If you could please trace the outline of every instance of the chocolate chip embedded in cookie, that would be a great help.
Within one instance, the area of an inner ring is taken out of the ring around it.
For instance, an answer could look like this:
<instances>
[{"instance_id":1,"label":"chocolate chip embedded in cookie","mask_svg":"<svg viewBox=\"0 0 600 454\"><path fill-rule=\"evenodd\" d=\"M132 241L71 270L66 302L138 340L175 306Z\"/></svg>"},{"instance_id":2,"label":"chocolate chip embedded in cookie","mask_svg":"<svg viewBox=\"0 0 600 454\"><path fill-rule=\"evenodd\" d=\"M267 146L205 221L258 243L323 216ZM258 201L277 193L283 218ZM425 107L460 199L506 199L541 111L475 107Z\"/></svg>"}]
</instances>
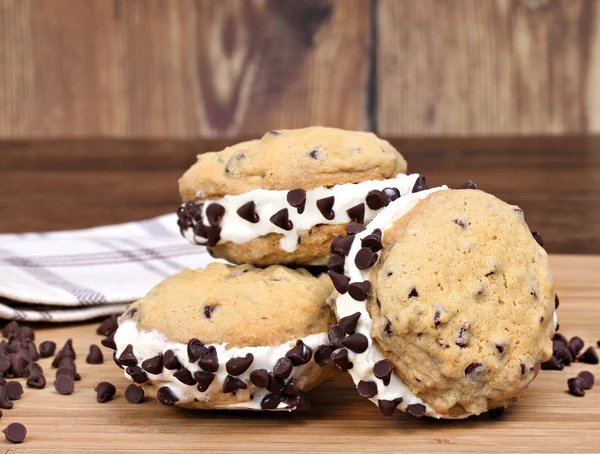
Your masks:
<instances>
[{"instance_id":1,"label":"chocolate chip embedded in cookie","mask_svg":"<svg viewBox=\"0 0 600 454\"><path fill-rule=\"evenodd\" d=\"M178 211L178 224L183 235L191 242L209 247L213 255L237 263L249 263L262 266L279 264L325 265L329 258L329 245L333 237L343 234L350 222L362 224L372 219L378 211L403 195L426 187L424 177L417 175L405 175L406 163L402 157L390 144L371 133L347 131L331 128L313 127L304 129L269 132L262 139L238 144L221 151L199 155L198 160L180 179L180 191L183 202Z\"/></svg>"},{"instance_id":2,"label":"chocolate chip embedded in cookie","mask_svg":"<svg viewBox=\"0 0 600 454\"><path fill-rule=\"evenodd\" d=\"M460 418L502 408L517 399L536 376L543 362L551 358L556 320L555 286L546 254L537 235L532 235L524 220L523 212L480 190L449 190L445 187L428 189L422 184L422 190L393 201L374 218L364 231L356 231L342 263L335 262L329 274L336 289L333 303L339 322L329 329L330 358L342 369L350 371L360 395L377 404L384 415L390 416L397 408L415 417ZM596 353L586 350L579 359L598 363ZM572 392L579 392L584 380L580 378L569 385ZM570 342L574 352L582 349L583 343L575 339ZM566 340L559 339L556 348L565 350ZM319 351L327 351L324 344Z\"/></svg>"},{"instance_id":3,"label":"chocolate chip embedded in cookie","mask_svg":"<svg viewBox=\"0 0 600 454\"><path fill-rule=\"evenodd\" d=\"M204 409L245 409L292 410L301 404L300 393L316 386L337 372L334 364L327 364L321 347L328 343L328 329L336 320L326 301L334 287L326 275L316 278L303 269L293 270L279 265L261 269L248 265L234 267L214 262L204 270L186 270L162 282L145 297L131 306L135 311L132 316L122 316L114 336L118 364L126 368L126 376L163 404ZM131 387L128 399L136 403L143 399L144 392Z\"/></svg>"}]
</instances>

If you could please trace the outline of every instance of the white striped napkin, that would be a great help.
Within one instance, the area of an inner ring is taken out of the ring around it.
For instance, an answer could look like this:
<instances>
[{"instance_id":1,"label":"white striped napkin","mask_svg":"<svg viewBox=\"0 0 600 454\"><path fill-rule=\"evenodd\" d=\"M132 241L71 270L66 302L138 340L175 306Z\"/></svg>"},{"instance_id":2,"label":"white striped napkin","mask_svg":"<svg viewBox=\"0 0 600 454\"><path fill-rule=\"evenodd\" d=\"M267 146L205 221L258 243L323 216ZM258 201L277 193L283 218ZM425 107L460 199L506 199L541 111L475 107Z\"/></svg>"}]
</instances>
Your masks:
<instances>
[{"instance_id":1,"label":"white striped napkin","mask_svg":"<svg viewBox=\"0 0 600 454\"><path fill-rule=\"evenodd\" d=\"M190 245L179 233L175 213L148 220L82 230L45 233L10 234L0 235L0 318L31 321L62 322L84 320L123 312L127 304L144 296L155 284L185 268L200 268L215 260L208 253L204 247Z\"/></svg>"}]
</instances>

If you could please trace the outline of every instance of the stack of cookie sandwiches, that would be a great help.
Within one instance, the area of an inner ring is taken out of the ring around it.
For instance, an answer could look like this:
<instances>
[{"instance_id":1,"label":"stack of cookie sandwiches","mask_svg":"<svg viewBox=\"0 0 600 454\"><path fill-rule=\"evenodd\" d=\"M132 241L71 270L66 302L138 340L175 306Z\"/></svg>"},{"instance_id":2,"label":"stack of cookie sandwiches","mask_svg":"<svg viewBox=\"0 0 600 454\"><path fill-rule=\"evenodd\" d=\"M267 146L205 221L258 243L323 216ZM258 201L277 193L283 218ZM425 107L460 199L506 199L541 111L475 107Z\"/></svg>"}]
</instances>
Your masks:
<instances>
[{"instance_id":1,"label":"stack of cookie sandwiches","mask_svg":"<svg viewBox=\"0 0 600 454\"><path fill-rule=\"evenodd\" d=\"M183 237L238 266L213 263L203 270L185 270L160 284L122 316L114 336L115 360L129 378L164 404L204 409L292 410L308 408L302 393L343 371L349 372L360 395L374 402L386 417L398 409L417 417L460 418L492 411L496 413L518 398L553 352L551 338L555 329L555 287L540 237L529 232L521 210L479 190L471 183L456 191L443 187L428 189L424 176L406 173L406 160L387 142L370 133L315 127L307 129L270 131L259 140L240 143L219 152L202 154L180 180L181 205L177 215Z\"/></svg>"}]
</instances>

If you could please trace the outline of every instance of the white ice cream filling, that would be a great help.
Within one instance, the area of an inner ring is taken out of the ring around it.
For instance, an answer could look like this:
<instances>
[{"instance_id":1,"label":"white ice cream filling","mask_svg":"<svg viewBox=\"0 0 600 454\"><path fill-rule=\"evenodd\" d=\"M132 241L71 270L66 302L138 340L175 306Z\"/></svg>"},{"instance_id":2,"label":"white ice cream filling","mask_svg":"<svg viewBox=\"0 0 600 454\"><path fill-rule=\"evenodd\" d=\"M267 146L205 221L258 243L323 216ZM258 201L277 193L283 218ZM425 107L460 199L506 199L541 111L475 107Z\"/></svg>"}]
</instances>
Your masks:
<instances>
[{"instance_id":1,"label":"white ice cream filling","mask_svg":"<svg viewBox=\"0 0 600 454\"><path fill-rule=\"evenodd\" d=\"M321 224L345 224L353 221L346 210L364 202L364 223L372 220L381 209L373 210L367 205L366 198L370 191L376 190L381 191L387 188L394 188L398 190L401 197L411 193L419 175L415 174L408 175L398 174L395 178L383 180L370 180L361 182L336 185L330 188L322 187L307 190L304 210L300 213L288 203L287 196L290 190L273 190L257 189L238 195L227 195L220 199L202 200L203 205L200 212L203 224L208 226L207 209L213 202L221 205L225 210L219 225L220 231L218 244L229 242L241 244L271 233L281 234L280 248L287 252L294 252L298 246L299 232L310 229ZM255 211L259 219L257 223L249 222L238 215L237 210L248 202L255 202ZM291 230L286 230L271 222L271 217L283 209L287 209L288 217L292 224ZM332 210L335 216L331 219L327 219L317 206L317 201L334 196ZM183 230L183 234L192 244L207 244L207 239L194 233L195 220L191 226Z\"/></svg>"},{"instance_id":2,"label":"white ice cream filling","mask_svg":"<svg viewBox=\"0 0 600 454\"><path fill-rule=\"evenodd\" d=\"M215 347L218 357L218 369L215 373L215 378L205 392L198 391L197 385L187 385L183 383L174 376L178 369L170 370L163 366L161 374L152 374L146 371L149 381L155 383L160 383L159 387L167 387L178 399L177 404L184 404L197 401L210 403L211 397L218 393L223 395L223 384L228 374L226 370L226 364L231 358L244 357L250 352L253 356L253 360L249 368L243 373L234 377L247 383L249 387L253 387L253 399L249 401L242 401L238 403L225 405L214 405L213 409L236 409L263 410L261 403L264 397L272 393L265 388L254 387L250 381L250 374L257 369L265 369L270 373L279 359L285 357L286 353L296 345L296 339L279 345L237 348L226 348L228 344L207 344ZM116 355L118 359L128 345L132 345L134 354L140 367L144 360L152 358L171 350L175 353L182 367L188 369L192 375L197 371L204 372L197 362L193 363L189 361L186 344L170 341L163 334L156 330L150 331L140 330L136 321L129 319L121 322L114 336L115 343L117 347ZM327 343L327 333L318 333L309 335L301 339L303 343L314 351L321 345ZM308 367L317 367L313 357L304 365L294 366L289 377L283 380L287 384L291 380L302 376ZM294 410L282 402L281 402L275 410ZM125 372L125 377L131 380L130 376Z\"/></svg>"}]
</instances>

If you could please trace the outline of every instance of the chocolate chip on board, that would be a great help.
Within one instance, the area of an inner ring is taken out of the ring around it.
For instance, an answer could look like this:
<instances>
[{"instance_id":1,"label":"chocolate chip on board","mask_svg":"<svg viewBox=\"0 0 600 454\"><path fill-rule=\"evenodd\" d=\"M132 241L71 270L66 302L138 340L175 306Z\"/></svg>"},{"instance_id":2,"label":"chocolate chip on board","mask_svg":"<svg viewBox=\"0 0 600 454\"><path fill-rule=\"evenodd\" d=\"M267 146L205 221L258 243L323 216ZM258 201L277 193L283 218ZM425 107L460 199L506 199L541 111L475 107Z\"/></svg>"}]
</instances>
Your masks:
<instances>
[{"instance_id":1,"label":"chocolate chip on board","mask_svg":"<svg viewBox=\"0 0 600 454\"><path fill-rule=\"evenodd\" d=\"M74 382L73 378L67 375L61 375L57 377L54 383L55 390L59 393L63 395L67 395L71 394L74 390Z\"/></svg>"},{"instance_id":2,"label":"chocolate chip on board","mask_svg":"<svg viewBox=\"0 0 600 454\"><path fill-rule=\"evenodd\" d=\"M13 408L14 404L9 399L7 395L6 391L4 387L0 387L0 408L3 409L9 409Z\"/></svg>"},{"instance_id":3,"label":"chocolate chip on board","mask_svg":"<svg viewBox=\"0 0 600 454\"><path fill-rule=\"evenodd\" d=\"M100 403L104 403L110 401L114 397L116 393L116 389L114 385L108 382L104 381L98 384L95 388L97 400Z\"/></svg>"},{"instance_id":4,"label":"chocolate chip on board","mask_svg":"<svg viewBox=\"0 0 600 454\"><path fill-rule=\"evenodd\" d=\"M103 346L113 350L116 350L117 348L116 344L114 340L114 333L109 336L101 340L101 343Z\"/></svg>"},{"instance_id":5,"label":"chocolate chip on board","mask_svg":"<svg viewBox=\"0 0 600 454\"><path fill-rule=\"evenodd\" d=\"M577 354L582 350L584 346L584 342L580 337L576 336L574 336L569 340L568 345L574 346L573 347L576 354Z\"/></svg>"},{"instance_id":6,"label":"chocolate chip on board","mask_svg":"<svg viewBox=\"0 0 600 454\"><path fill-rule=\"evenodd\" d=\"M13 443L22 443L25 439L27 434L27 430L25 426L20 423L16 422L10 424L3 430L6 440L7 440Z\"/></svg>"},{"instance_id":7,"label":"chocolate chip on board","mask_svg":"<svg viewBox=\"0 0 600 454\"><path fill-rule=\"evenodd\" d=\"M574 396L581 397L585 395L585 387L586 383L584 379L580 377L575 377L567 380L568 388L569 392Z\"/></svg>"},{"instance_id":8,"label":"chocolate chip on board","mask_svg":"<svg viewBox=\"0 0 600 454\"><path fill-rule=\"evenodd\" d=\"M559 370L559 371L564 369L564 365L554 356L552 356L548 361L541 363L541 369L544 370Z\"/></svg>"},{"instance_id":9,"label":"chocolate chip on board","mask_svg":"<svg viewBox=\"0 0 600 454\"><path fill-rule=\"evenodd\" d=\"M126 389L124 394L126 399L128 403L134 404L138 404L142 402L144 398L145 393L143 388L136 385L132 383Z\"/></svg>"},{"instance_id":10,"label":"chocolate chip on board","mask_svg":"<svg viewBox=\"0 0 600 454\"><path fill-rule=\"evenodd\" d=\"M599 358L597 353L594 348L595 347L588 347L581 355L577 357L578 361L590 364L598 364L599 362Z\"/></svg>"},{"instance_id":11,"label":"chocolate chip on board","mask_svg":"<svg viewBox=\"0 0 600 454\"><path fill-rule=\"evenodd\" d=\"M9 381L11 382L7 382L5 386L6 394L9 400L16 400L20 399L23 393L23 387L20 382L14 381Z\"/></svg>"},{"instance_id":12,"label":"chocolate chip on board","mask_svg":"<svg viewBox=\"0 0 600 454\"><path fill-rule=\"evenodd\" d=\"M26 385L31 388L37 389L41 389L45 388L46 384L46 380L42 372L36 370L29 374L26 383Z\"/></svg>"},{"instance_id":13,"label":"chocolate chip on board","mask_svg":"<svg viewBox=\"0 0 600 454\"><path fill-rule=\"evenodd\" d=\"M50 357L55 354L56 347L56 343L52 341L43 341L39 346L39 353L42 358Z\"/></svg>"},{"instance_id":14,"label":"chocolate chip on board","mask_svg":"<svg viewBox=\"0 0 600 454\"><path fill-rule=\"evenodd\" d=\"M587 371L582 371L576 376L583 380L584 388L585 389L591 389L593 386L595 382L595 378L594 376L591 372Z\"/></svg>"},{"instance_id":15,"label":"chocolate chip on board","mask_svg":"<svg viewBox=\"0 0 600 454\"><path fill-rule=\"evenodd\" d=\"M86 363L91 364L101 364L105 361L104 360L102 352L98 346L94 344L91 344L89 348L89 352L86 358Z\"/></svg>"}]
</instances>

